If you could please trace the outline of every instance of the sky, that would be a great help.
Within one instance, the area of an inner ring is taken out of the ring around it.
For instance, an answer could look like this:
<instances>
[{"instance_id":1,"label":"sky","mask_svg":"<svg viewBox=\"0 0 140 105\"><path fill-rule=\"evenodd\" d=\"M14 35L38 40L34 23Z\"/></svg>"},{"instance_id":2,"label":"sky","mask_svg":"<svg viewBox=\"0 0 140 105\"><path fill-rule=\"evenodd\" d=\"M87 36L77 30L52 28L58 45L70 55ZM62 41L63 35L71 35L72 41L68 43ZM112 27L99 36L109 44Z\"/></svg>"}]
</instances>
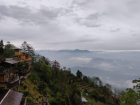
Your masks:
<instances>
[{"instance_id":1,"label":"sky","mask_svg":"<svg viewBox=\"0 0 140 105\"><path fill-rule=\"evenodd\" d=\"M72 68L72 72L75 73L77 69L80 69L84 75L91 76L89 77L98 76L102 80L109 83L115 87L120 88L133 87L132 80L134 79L138 79L140 74L139 70L139 66L140 58L139 59L140 51L139 53L140 47L140 0L0 0L0 38L5 42L9 41L17 47L20 47L23 41L27 41L37 52L47 57L51 60L58 60L62 66L64 66ZM81 50L94 51L96 52L84 52ZM73 49L81 49L77 52ZM69 51L61 51L64 49ZM45 50L44 52L41 50Z\"/></svg>"},{"instance_id":2,"label":"sky","mask_svg":"<svg viewBox=\"0 0 140 105\"><path fill-rule=\"evenodd\" d=\"M139 22L140 16L140 0L11 0L0 0L0 39L3 39L5 43L9 41L18 47L19 47L23 41L26 41L32 45L36 50L45 49L55 50L66 49L70 49L95 50L139 50L140 42L140 20Z\"/></svg>"}]
</instances>

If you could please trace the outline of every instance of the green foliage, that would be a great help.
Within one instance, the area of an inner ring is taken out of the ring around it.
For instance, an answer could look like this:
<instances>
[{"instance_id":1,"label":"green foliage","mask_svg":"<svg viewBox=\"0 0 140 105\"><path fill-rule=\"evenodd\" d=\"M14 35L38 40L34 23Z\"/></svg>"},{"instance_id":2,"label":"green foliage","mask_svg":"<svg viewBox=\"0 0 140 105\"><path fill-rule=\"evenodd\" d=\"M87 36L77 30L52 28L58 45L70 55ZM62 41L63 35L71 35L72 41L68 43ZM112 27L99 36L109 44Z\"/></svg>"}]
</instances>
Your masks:
<instances>
[{"instance_id":1,"label":"green foliage","mask_svg":"<svg viewBox=\"0 0 140 105\"><path fill-rule=\"evenodd\" d=\"M73 98L74 102L74 105L82 105L81 97L77 94L75 94Z\"/></svg>"},{"instance_id":2,"label":"green foliage","mask_svg":"<svg viewBox=\"0 0 140 105\"><path fill-rule=\"evenodd\" d=\"M140 89L140 84L135 85L137 86L133 86L134 90L136 87L136 89ZM131 82L133 83L139 83L140 81L140 77L139 80L136 80L136 79Z\"/></svg>"},{"instance_id":3,"label":"green foliage","mask_svg":"<svg viewBox=\"0 0 140 105\"><path fill-rule=\"evenodd\" d=\"M83 90L86 92L84 93L88 93L87 89Z\"/></svg>"},{"instance_id":4,"label":"green foliage","mask_svg":"<svg viewBox=\"0 0 140 105\"><path fill-rule=\"evenodd\" d=\"M28 87L26 85L23 86L24 90Z\"/></svg>"},{"instance_id":5,"label":"green foliage","mask_svg":"<svg viewBox=\"0 0 140 105\"><path fill-rule=\"evenodd\" d=\"M24 91L23 93L25 98L27 96L30 94L29 91Z\"/></svg>"},{"instance_id":6,"label":"green foliage","mask_svg":"<svg viewBox=\"0 0 140 105\"><path fill-rule=\"evenodd\" d=\"M4 47L3 40L1 40L0 43L0 54L1 56L4 52L4 48L2 47Z\"/></svg>"},{"instance_id":7,"label":"green foliage","mask_svg":"<svg viewBox=\"0 0 140 105\"><path fill-rule=\"evenodd\" d=\"M83 80L84 81L88 83L89 81L89 80L86 75L85 77L84 75Z\"/></svg>"},{"instance_id":8,"label":"green foliage","mask_svg":"<svg viewBox=\"0 0 140 105\"><path fill-rule=\"evenodd\" d=\"M13 69L18 70L18 75L20 76L24 74L24 72L25 74L28 69L28 65L27 67L28 64L23 62L18 62L15 67L15 68Z\"/></svg>"},{"instance_id":9,"label":"green foliage","mask_svg":"<svg viewBox=\"0 0 140 105\"><path fill-rule=\"evenodd\" d=\"M91 94L91 97L95 99L96 103L99 99L99 92L95 89L94 89Z\"/></svg>"},{"instance_id":10,"label":"green foliage","mask_svg":"<svg viewBox=\"0 0 140 105\"><path fill-rule=\"evenodd\" d=\"M50 67L51 66L49 66L45 64L44 64L40 67L41 73L41 77L45 82L49 83L50 78L52 74Z\"/></svg>"},{"instance_id":11,"label":"green foliage","mask_svg":"<svg viewBox=\"0 0 140 105\"><path fill-rule=\"evenodd\" d=\"M46 87L46 83L45 82L41 82L38 86L38 87L40 94L45 88Z\"/></svg>"},{"instance_id":12,"label":"green foliage","mask_svg":"<svg viewBox=\"0 0 140 105\"><path fill-rule=\"evenodd\" d=\"M51 93L51 89L50 91L49 87L47 87L44 89L44 93L46 93L44 94Z\"/></svg>"},{"instance_id":13,"label":"green foliage","mask_svg":"<svg viewBox=\"0 0 140 105\"><path fill-rule=\"evenodd\" d=\"M60 97L62 97L60 93L58 92L56 96L56 98L53 98L49 99L50 104L53 105L66 105L66 103L64 99L62 98Z\"/></svg>"},{"instance_id":14,"label":"green foliage","mask_svg":"<svg viewBox=\"0 0 140 105\"><path fill-rule=\"evenodd\" d=\"M82 78L82 72L78 70L77 73L76 73L78 78Z\"/></svg>"},{"instance_id":15,"label":"green foliage","mask_svg":"<svg viewBox=\"0 0 140 105\"><path fill-rule=\"evenodd\" d=\"M4 53L3 54L5 58L9 58L13 57L13 56L15 52L15 51L12 49L16 47L12 44L9 43L11 42L7 42L7 43L4 47Z\"/></svg>"},{"instance_id":16,"label":"green foliage","mask_svg":"<svg viewBox=\"0 0 140 105\"><path fill-rule=\"evenodd\" d=\"M140 93L135 92L133 89L129 88L126 89L126 94L120 97L120 105L137 105L137 102L140 98Z\"/></svg>"},{"instance_id":17,"label":"green foliage","mask_svg":"<svg viewBox=\"0 0 140 105\"><path fill-rule=\"evenodd\" d=\"M5 57L2 55L0 55L0 62L4 62L5 61Z\"/></svg>"},{"instance_id":18,"label":"green foliage","mask_svg":"<svg viewBox=\"0 0 140 105\"><path fill-rule=\"evenodd\" d=\"M31 55L34 56L35 55L34 52L34 48L29 44L25 41L21 44L21 47L23 51L23 52L27 52Z\"/></svg>"},{"instance_id":19,"label":"green foliage","mask_svg":"<svg viewBox=\"0 0 140 105\"><path fill-rule=\"evenodd\" d=\"M17 90L17 88L15 87L12 88L15 90Z\"/></svg>"},{"instance_id":20,"label":"green foliage","mask_svg":"<svg viewBox=\"0 0 140 105\"><path fill-rule=\"evenodd\" d=\"M30 103L34 103L34 100L30 97L25 97L27 98L27 102Z\"/></svg>"}]
</instances>

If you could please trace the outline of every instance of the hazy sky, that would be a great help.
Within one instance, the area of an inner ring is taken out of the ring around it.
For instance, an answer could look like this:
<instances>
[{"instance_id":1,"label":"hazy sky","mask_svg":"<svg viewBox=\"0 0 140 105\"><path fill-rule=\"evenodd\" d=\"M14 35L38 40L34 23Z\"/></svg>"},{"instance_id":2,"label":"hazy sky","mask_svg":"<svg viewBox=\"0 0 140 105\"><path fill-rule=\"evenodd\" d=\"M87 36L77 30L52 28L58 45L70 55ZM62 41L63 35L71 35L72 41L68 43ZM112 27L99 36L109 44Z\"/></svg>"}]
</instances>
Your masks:
<instances>
[{"instance_id":1,"label":"hazy sky","mask_svg":"<svg viewBox=\"0 0 140 105\"><path fill-rule=\"evenodd\" d=\"M0 0L0 39L3 39L5 41L9 41L18 47L19 47L22 42L26 41L32 45L36 49L51 49L55 50L62 49L75 49L100 50L138 50L140 47L140 0Z\"/></svg>"}]
</instances>

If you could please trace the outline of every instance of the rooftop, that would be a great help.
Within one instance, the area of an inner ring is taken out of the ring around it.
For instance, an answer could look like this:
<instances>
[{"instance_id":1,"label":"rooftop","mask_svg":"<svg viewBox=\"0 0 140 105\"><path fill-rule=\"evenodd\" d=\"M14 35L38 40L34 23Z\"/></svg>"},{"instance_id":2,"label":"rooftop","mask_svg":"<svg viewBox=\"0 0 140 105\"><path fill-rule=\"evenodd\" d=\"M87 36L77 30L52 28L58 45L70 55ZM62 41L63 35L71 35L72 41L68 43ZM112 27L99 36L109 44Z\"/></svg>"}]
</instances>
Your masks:
<instances>
[{"instance_id":1,"label":"rooftop","mask_svg":"<svg viewBox=\"0 0 140 105\"><path fill-rule=\"evenodd\" d=\"M82 102L88 102L83 96L82 98Z\"/></svg>"},{"instance_id":2,"label":"rooftop","mask_svg":"<svg viewBox=\"0 0 140 105\"><path fill-rule=\"evenodd\" d=\"M20 62L18 61L13 60L9 60L4 62L7 62L5 63L14 64Z\"/></svg>"},{"instance_id":3,"label":"rooftop","mask_svg":"<svg viewBox=\"0 0 140 105\"><path fill-rule=\"evenodd\" d=\"M23 95L24 94L17 91L13 90L10 89L3 98L0 103L0 105L20 105Z\"/></svg>"}]
</instances>

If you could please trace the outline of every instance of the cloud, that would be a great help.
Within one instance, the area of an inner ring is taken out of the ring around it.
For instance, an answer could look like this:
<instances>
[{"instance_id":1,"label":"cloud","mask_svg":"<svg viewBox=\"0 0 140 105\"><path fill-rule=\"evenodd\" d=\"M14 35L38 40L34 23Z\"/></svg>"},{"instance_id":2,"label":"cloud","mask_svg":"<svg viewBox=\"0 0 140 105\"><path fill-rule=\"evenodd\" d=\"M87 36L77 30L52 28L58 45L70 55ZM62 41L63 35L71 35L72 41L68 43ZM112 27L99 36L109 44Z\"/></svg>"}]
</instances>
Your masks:
<instances>
[{"instance_id":1,"label":"cloud","mask_svg":"<svg viewBox=\"0 0 140 105\"><path fill-rule=\"evenodd\" d=\"M20 44L20 41L28 40L38 49L46 49L46 45L48 49L55 49L59 50L64 49L71 49L104 50L135 50L139 49L140 44L139 40L140 38L139 23L140 13L139 8L140 1L136 0L119 0L115 1L109 0L72 0L68 1L64 0L48 0L50 1L42 0L34 0L36 1L30 0L14 0L12 1L6 0L1 1L0 10L0 30L1 38L7 41L7 40L12 41L18 45ZM85 35L91 35L86 37L84 37ZM135 37L131 36L134 35Z\"/></svg>"},{"instance_id":2,"label":"cloud","mask_svg":"<svg viewBox=\"0 0 140 105\"><path fill-rule=\"evenodd\" d=\"M50 43L46 43L48 44L60 44L73 43L77 43L90 42L95 42L99 40L97 39L82 39L80 40L80 39L73 41L58 42Z\"/></svg>"},{"instance_id":3,"label":"cloud","mask_svg":"<svg viewBox=\"0 0 140 105\"><path fill-rule=\"evenodd\" d=\"M89 63L92 59L93 58L80 57L71 57L70 60L73 60L75 62L80 62Z\"/></svg>"},{"instance_id":4,"label":"cloud","mask_svg":"<svg viewBox=\"0 0 140 105\"><path fill-rule=\"evenodd\" d=\"M137 85L134 83L132 83L132 80L123 80L115 81L111 81L107 79L107 81L105 81L115 87L120 88L127 88L125 87L129 88L133 88L133 86Z\"/></svg>"},{"instance_id":5,"label":"cloud","mask_svg":"<svg viewBox=\"0 0 140 105\"><path fill-rule=\"evenodd\" d=\"M61 15L62 9L63 8L51 8L44 6L43 6L39 9L35 11L31 11L33 10L26 6L25 7L21 7L16 5L10 5L8 6L4 5L0 5L0 17L3 18L12 18L17 20L25 24L34 24L39 25L46 24L51 22L59 16L60 13Z\"/></svg>"},{"instance_id":6,"label":"cloud","mask_svg":"<svg viewBox=\"0 0 140 105\"><path fill-rule=\"evenodd\" d=\"M94 13L96 14L91 14L85 18L76 18L75 22L76 22L81 25L83 25L87 27L100 27L101 25L99 19L101 16L99 13Z\"/></svg>"},{"instance_id":7,"label":"cloud","mask_svg":"<svg viewBox=\"0 0 140 105\"><path fill-rule=\"evenodd\" d=\"M114 30L110 30L110 32L117 32L121 30L122 29L118 28Z\"/></svg>"},{"instance_id":8,"label":"cloud","mask_svg":"<svg viewBox=\"0 0 140 105\"><path fill-rule=\"evenodd\" d=\"M100 67L104 69L102 70L109 71L113 71L111 69L115 67L110 64L105 62L104 62L98 65Z\"/></svg>"}]
</instances>

